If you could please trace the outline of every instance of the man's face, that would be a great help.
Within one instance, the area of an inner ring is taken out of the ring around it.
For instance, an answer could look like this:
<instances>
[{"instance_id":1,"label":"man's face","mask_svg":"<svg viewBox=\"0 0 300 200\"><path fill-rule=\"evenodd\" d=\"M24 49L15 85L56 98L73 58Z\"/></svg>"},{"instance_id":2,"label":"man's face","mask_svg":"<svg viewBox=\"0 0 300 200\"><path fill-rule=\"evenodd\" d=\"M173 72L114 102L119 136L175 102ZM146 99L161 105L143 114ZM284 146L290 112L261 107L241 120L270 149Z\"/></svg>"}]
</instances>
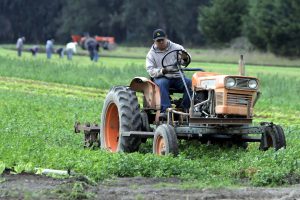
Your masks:
<instances>
[{"instance_id":1,"label":"man's face","mask_svg":"<svg viewBox=\"0 0 300 200\"><path fill-rule=\"evenodd\" d=\"M167 39L165 38L163 39L159 39L155 41L155 43L158 49L162 51L166 49L167 47Z\"/></svg>"}]
</instances>

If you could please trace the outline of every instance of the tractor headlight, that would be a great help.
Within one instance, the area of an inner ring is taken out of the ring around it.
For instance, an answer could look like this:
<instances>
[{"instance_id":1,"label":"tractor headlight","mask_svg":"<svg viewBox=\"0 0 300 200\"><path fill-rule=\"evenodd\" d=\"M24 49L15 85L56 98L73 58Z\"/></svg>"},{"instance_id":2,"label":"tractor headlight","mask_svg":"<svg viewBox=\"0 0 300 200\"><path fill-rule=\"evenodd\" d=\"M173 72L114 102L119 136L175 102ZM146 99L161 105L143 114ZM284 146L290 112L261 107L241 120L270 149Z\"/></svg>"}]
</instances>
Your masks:
<instances>
[{"instance_id":1,"label":"tractor headlight","mask_svg":"<svg viewBox=\"0 0 300 200\"><path fill-rule=\"evenodd\" d=\"M257 88L258 84L258 82L256 80L252 79L253 80L249 80L248 85L249 88L253 89Z\"/></svg>"},{"instance_id":2,"label":"tractor headlight","mask_svg":"<svg viewBox=\"0 0 300 200\"><path fill-rule=\"evenodd\" d=\"M227 86L225 87L231 88L229 87L233 87L236 83L235 79L233 78L228 78L226 81L225 85Z\"/></svg>"}]
</instances>

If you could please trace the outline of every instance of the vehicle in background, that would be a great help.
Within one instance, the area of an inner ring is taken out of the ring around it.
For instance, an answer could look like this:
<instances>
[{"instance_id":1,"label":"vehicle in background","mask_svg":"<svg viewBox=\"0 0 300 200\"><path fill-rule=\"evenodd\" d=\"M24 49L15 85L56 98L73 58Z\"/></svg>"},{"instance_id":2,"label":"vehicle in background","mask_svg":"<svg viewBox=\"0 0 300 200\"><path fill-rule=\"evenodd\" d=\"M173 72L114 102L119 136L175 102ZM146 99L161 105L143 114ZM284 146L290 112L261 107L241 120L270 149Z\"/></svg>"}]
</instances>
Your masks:
<instances>
[{"instance_id":1,"label":"vehicle in background","mask_svg":"<svg viewBox=\"0 0 300 200\"><path fill-rule=\"evenodd\" d=\"M97 35L93 37L86 35L88 36L75 35L70 36L72 37L73 42L77 42L82 48L83 49L87 49L87 44L92 40L93 40L99 43L100 47L101 47L105 50L112 50L116 48L117 46L115 42L115 38L114 37L110 37L98 36Z\"/></svg>"}]
</instances>

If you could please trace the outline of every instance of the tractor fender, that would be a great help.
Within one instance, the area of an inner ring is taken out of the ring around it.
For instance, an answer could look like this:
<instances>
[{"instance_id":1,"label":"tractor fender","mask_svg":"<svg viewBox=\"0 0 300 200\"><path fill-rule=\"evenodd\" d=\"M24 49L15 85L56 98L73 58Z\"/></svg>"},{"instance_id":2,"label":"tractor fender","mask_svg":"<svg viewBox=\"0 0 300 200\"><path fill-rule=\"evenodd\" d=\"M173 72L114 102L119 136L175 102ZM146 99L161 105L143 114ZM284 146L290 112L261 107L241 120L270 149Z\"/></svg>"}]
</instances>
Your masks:
<instances>
[{"instance_id":1,"label":"tractor fender","mask_svg":"<svg viewBox=\"0 0 300 200\"><path fill-rule=\"evenodd\" d=\"M134 78L133 78L130 84L130 88L135 91L143 93L144 100L143 105L144 103L144 108L149 109L160 110L160 92L159 88L154 82L149 79L145 77L136 77Z\"/></svg>"}]
</instances>

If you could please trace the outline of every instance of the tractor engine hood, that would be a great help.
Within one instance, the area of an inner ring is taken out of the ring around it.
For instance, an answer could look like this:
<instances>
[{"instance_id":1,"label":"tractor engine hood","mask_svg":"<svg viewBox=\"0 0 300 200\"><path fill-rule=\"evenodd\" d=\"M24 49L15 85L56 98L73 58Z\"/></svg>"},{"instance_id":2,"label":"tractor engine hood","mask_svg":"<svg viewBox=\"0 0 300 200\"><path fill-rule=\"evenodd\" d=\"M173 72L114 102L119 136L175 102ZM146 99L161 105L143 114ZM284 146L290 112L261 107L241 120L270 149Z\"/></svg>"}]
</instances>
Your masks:
<instances>
[{"instance_id":1,"label":"tractor engine hood","mask_svg":"<svg viewBox=\"0 0 300 200\"><path fill-rule=\"evenodd\" d=\"M258 91L259 87L259 82L257 78L253 77L243 76L221 75L216 73L210 72L195 72L192 78L192 89L196 91L201 90L212 90L216 89L225 88L231 90L241 90L254 91Z\"/></svg>"}]
</instances>

